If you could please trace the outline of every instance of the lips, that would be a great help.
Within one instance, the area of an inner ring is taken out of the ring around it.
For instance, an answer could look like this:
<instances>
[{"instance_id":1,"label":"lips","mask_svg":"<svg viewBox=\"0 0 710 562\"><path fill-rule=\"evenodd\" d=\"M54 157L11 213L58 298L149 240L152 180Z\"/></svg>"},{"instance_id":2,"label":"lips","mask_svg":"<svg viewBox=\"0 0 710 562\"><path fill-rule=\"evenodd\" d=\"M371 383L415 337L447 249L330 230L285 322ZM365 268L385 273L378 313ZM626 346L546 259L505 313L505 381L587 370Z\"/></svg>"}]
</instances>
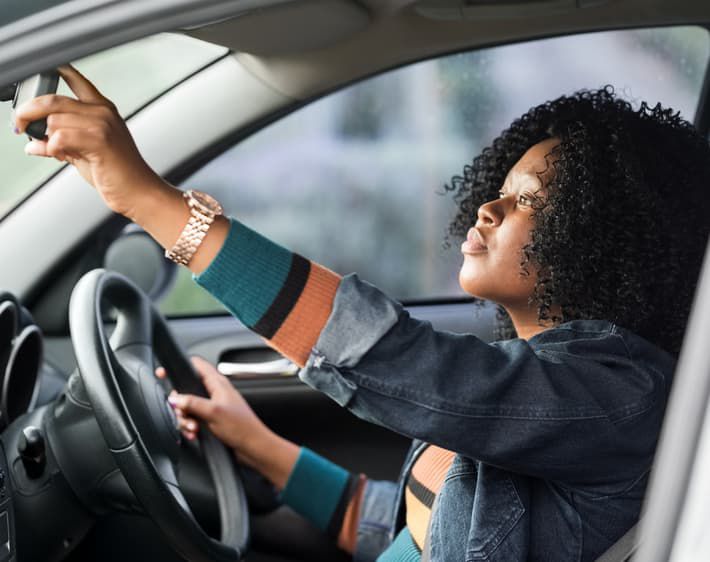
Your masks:
<instances>
[{"instance_id":1,"label":"lips","mask_svg":"<svg viewBox=\"0 0 710 562\"><path fill-rule=\"evenodd\" d=\"M480 232L475 228L471 228L468 232L466 241L462 244L461 249L462 253L467 254L479 254L487 251L487 247Z\"/></svg>"}]
</instances>

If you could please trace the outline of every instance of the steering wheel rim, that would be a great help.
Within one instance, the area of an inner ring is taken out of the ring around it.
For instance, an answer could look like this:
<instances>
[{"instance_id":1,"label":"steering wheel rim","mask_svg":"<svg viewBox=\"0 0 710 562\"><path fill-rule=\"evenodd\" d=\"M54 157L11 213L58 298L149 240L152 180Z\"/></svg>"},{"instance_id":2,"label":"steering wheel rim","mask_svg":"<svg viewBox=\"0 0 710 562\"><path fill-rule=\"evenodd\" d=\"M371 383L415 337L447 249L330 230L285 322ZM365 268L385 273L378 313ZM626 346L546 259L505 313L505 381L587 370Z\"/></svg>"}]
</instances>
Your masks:
<instances>
[{"instance_id":1,"label":"steering wheel rim","mask_svg":"<svg viewBox=\"0 0 710 562\"><path fill-rule=\"evenodd\" d=\"M154 352L158 353L177 390L204 396L208 396L191 363L175 340L165 320L145 294L127 278L115 272L97 269L85 274L75 286L70 300L69 313L70 330L78 368L100 429L118 467L141 505L165 535L176 553L191 561L233 562L241 559L249 544L249 520L246 496L238 471L227 448L206 430L201 429L199 443L213 480L218 501L222 536L220 542L207 535L193 516L177 482L177 457L180 435L174 425L174 416L161 385L153 374ZM111 304L117 312L116 327L109 341L105 330L102 311L105 303Z\"/></svg>"}]
</instances>

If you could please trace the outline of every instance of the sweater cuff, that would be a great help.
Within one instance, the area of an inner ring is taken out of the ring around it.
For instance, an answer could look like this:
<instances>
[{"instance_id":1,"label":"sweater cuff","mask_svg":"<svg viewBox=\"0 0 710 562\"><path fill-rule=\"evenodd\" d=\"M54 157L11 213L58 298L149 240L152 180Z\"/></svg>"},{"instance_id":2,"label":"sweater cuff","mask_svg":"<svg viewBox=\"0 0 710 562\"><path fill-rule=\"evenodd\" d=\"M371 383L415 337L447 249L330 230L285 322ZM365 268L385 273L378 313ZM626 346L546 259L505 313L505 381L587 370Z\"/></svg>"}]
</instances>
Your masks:
<instances>
[{"instance_id":1,"label":"sweater cuff","mask_svg":"<svg viewBox=\"0 0 710 562\"><path fill-rule=\"evenodd\" d=\"M287 505L310 521L323 531L327 531L331 523L331 519L340 505L344 493L347 489L351 474L346 470L304 447L302 447L298 459L281 494L281 500Z\"/></svg>"},{"instance_id":2,"label":"sweater cuff","mask_svg":"<svg viewBox=\"0 0 710 562\"><path fill-rule=\"evenodd\" d=\"M262 319L283 288L292 265L293 255L290 251L264 237L231 217L230 226L227 237L220 251L205 270L198 275L191 275L194 280L219 300L248 327L252 328Z\"/></svg>"}]
</instances>

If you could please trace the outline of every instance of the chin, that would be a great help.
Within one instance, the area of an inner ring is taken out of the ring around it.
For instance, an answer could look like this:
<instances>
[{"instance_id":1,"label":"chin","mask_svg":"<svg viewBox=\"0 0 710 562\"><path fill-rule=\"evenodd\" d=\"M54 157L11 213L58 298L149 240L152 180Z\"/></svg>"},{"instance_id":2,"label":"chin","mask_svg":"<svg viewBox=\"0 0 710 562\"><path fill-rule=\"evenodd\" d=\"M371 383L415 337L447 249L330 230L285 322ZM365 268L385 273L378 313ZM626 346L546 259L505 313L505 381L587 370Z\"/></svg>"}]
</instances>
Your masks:
<instances>
[{"instance_id":1,"label":"chin","mask_svg":"<svg viewBox=\"0 0 710 562\"><path fill-rule=\"evenodd\" d=\"M486 290L486 286L489 285L486 275L482 275L481 272L472 271L473 268L467 267L465 262L459 273L458 280L460 286L465 292L474 297L489 300L491 298L489 294L490 290Z\"/></svg>"},{"instance_id":2,"label":"chin","mask_svg":"<svg viewBox=\"0 0 710 562\"><path fill-rule=\"evenodd\" d=\"M505 303L513 303L526 302L534 290L534 279L522 281L520 277L512 278L507 271L484 269L473 264L464 262L459 272L458 279L459 284L463 291L472 296L481 299L491 301L505 307Z\"/></svg>"}]
</instances>

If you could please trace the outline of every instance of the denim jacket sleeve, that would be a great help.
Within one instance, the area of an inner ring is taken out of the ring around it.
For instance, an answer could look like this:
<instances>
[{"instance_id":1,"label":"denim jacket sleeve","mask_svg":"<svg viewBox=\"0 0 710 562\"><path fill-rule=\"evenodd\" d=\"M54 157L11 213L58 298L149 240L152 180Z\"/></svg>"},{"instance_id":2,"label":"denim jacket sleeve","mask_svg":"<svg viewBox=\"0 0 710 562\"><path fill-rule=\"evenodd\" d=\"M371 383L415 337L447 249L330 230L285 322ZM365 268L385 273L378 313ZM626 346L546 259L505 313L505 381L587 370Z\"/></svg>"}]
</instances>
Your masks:
<instances>
[{"instance_id":1,"label":"denim jacket sleeve","mask_svg":"<svg viewBox=\"0 0 710 562\"><path fill-rule=\"evenodd\" d=\"M306 383L323 392L360 417L413 438L421 439L475 459L520 473L562 481L579 486L609 482L609 467L618 462L616 473L620 483L650 463L660 425L672 366L664 356L664 369L654 367L653 354L644 347L642 338L626 341L626 332L605 321L583 321L544 332L528 341L517 339L488 344L474 336L435 331L429 323L412 319L400 305L354 275L342 279L329 320L299 377Z\"/></svg>"}]
</instances>

